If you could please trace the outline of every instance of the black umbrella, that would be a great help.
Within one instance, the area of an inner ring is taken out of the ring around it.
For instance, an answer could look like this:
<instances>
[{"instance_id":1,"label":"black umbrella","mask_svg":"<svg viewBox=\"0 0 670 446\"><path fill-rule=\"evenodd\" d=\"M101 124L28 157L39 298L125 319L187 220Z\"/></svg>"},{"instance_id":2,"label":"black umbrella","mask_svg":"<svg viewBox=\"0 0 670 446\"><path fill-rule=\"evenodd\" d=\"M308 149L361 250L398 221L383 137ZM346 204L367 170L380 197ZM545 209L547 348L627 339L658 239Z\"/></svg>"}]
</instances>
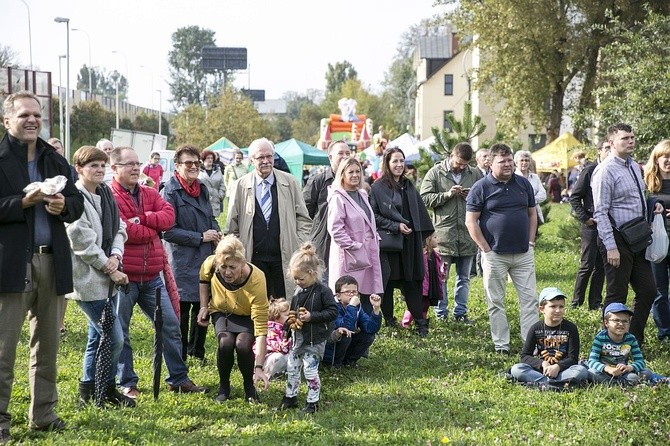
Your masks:
<instances>
[{"instance_id":1,"label":"black umbrella","mask_svg":"<svg viewBox=\"0 0 670 446\"><path fill-rule=\"evenodd\" d=\"M157 400L159 395L161 380L161 369L162 365L163 343L162 334L163 318L161 304L161 290L160 287L156 289L154 320L154 324L155 332L154 337L153 376L153 391L154 399Z\"/></svg>"},{"instance_id":2,"label":"black umbrella","mask_svg":"<svg viewBox=\"0 0 670 446\"><path fill-rule=\"evenodd\" d=\"M103 309L100 321L102 332L100 336L98 348L96 352L95 389L95 401L97 406L102 407L105 402L107 391L107 381L111 364L111 339L110 334L116 318L114 312L112 301L112 296L114 287L114 283L110 281L107 300Z\"/></svg>"}]
</instances>

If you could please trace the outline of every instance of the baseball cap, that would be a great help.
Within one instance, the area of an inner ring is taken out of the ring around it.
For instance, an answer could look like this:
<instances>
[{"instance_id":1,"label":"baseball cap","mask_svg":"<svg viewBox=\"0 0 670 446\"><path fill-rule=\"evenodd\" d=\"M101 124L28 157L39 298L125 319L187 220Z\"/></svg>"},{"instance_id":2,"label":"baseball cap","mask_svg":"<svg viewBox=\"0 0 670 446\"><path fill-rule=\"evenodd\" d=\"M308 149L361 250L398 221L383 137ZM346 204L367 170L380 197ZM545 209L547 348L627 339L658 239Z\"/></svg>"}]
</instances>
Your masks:
<instances>
[{"instance_id":1,"label":"baseball cap","mask_svg":"<svg viewBox=\"0 0 670 446\"><path fill-rule=\"evenodd\" d=\"M606 307L604 313L602 314L606 315L609 313L614 313L625 312L631 315L633 315L633 311L632 311L625 305L621 303L616 302L610 304Z\"/></svg>"},{"instance_id":2,"label":"baseball cap","mask_svg":"<svg viewBox=\"0 0 670 446\"><path fill-rule=\"evenodd\" d=\"M545 287L540 293L538 301L538 305L541 305L545 301L550 301L554 299L559 297L567 300L567 296L559 289L555 287Z\"/></svg>"}]
</instances>

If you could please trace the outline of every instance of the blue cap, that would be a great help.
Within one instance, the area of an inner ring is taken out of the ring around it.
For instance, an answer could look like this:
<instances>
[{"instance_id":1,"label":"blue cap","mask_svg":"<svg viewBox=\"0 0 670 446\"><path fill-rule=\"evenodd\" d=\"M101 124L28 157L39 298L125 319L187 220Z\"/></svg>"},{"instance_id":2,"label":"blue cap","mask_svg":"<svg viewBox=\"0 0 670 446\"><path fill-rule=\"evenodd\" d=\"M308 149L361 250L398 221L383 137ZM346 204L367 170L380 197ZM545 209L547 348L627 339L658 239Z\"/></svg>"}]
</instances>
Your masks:
<instances>
[{"instance_id":1,"label":"blue cap","mask_svg":"<svg viewBox=\"0 0 670 446\"><path fill-rule=\"evenodd\" d=\"M622 303L615 302L610 304L606 307L604 312L603 315L607 315L609 313L614 313L625 312L631 315L633 315L633 311L630 310L627 306Z\"/></svg>"},{"instance_id":2,"label":"blue cap","mask_svg":"<svg viewBox=\"0 0 670 446\"><path fill-rule=\"evenodd\" d=\"M555 287L548 287L543 289L540 293L538 301L538 305L541 305L545 301L550 301L557 298L567 299L567 296L559 289Z\"/></svg>"}]
</instances>

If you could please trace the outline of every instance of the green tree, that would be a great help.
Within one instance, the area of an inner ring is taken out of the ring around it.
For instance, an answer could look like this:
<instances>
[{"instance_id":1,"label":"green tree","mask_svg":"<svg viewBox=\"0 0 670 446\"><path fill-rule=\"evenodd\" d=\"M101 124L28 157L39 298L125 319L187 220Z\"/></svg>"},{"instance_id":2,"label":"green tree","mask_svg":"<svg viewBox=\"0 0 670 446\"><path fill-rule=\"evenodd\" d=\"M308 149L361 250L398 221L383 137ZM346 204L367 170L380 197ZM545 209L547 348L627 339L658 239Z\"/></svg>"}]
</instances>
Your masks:
<instances>
[{"instance_id":1,"label":"green tree","mask_svg":"<svg viewBox=\"0 0 670 446\"><path fill-rule=\"evenodd\" d=\"M113 113L106 110L96 101L85 101L72 106L71 122L72 142L71 142L73 149L83 145L94 145L100 138L109 138L111 129L114 125L115 118Z\"/></svg>"},{"instance_id":2,"label":"green tree","mask_svg":"<svg viewBox=\"0 0 670 446\"><path fill-rule=\"evenodd\" d=\"M327 71L325 76L326 82L326 94L335 93L337 94L343 85L348 80L357 79L358 77L356 70L351 63L347 61L337 62L334 65L328 64Z\"/></svg>"},{"instance_id":3,"label":"green tree","mask_svg":"<svg viewBox=\"0 0 670 446\"><path fill-rule=\"evenodd\" d=\"M172 125L175 135L175 144L189 143L201 148L207 147L224 135L240 147L245 147L256 138L263 136L277 141L278 135L269 122L261 117L255 109L249 98L231 87L226 87L221 93L216 102L209 107L194 105L188 106L174 118Z\"/></svg>"},{"instance_id":4,"label":"green tree","mask_svg":"<svg viewBox=\"0 0 670 446\"><path fill-rule=\"evenodd\" d=\"M612 32L614 42L603 49L603 58L606 62L601 73L601 85L596 91L599 107L593 111L595 118L606 126L617 122L626 122L633 126L638 144L637 156L644 160L656 142L670 136L670 121L666 118L670 113L670 98L665 92L670 91L670 77L667 73L667 68L670 64L670 16L653 13L636 30L620 30L620 23Z\"/></svg>"},{"instance_id":5,"label":"green tree","mask_svg":"<svg viewBox=\"0 0 670 446\"><path fill-rule=\"evenodd\" d=\"M212 73L206 73L201 66L202 55L201 57L202 48L208 46L215 46L215 32L209 29L201 28L197 26L189 26L178 29L172 36L173 49L168 52L169 71L172 79L169 83L172 97L172 102L177 110L191 104L207 105L209 96L217 97L223 84L227 80L232 81L231 72L217 70Z\"/></svg>"},{"instance_id":6,"label":"green tree","mask_svg":"<svg viewBox=\"0 0 670 446\"><path fill-rule=\"evenodd\" d=\"M115 70L110 72L102 68L96 67L90 67L83 65L80 69L77 75L77 89L89 91L89 69L91 72L91 82L93 85L93 93L99 95L111 97L115 97L116 91L116 80L119 79L119 98L124 100L127 98L128 88L129 87L127 78Z\"/></svg>"}]
</instances>

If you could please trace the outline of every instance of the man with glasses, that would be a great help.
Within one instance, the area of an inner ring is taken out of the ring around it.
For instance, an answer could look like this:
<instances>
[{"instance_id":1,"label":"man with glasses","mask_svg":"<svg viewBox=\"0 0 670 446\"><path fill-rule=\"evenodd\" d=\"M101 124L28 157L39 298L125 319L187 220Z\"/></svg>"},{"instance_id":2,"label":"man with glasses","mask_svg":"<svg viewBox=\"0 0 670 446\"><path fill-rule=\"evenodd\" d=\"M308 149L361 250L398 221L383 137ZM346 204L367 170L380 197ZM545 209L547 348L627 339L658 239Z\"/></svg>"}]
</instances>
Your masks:
<instances>
[{"instance_id":1,"label":"man with glasses","mask_svg":"<svg viewBox=\"0 0 670 446\"><path fill-rule=\"evenodd\" d=\"M350 149L347 143L341 140L331 142L328 146L327 151L330 163L330 167L315 175L310 178L304 188L303 193L304 200L310 217L313 221L312 230L310 236L315 244L317 254L324 262L326 269L323 275L324 284L328 284L328 272L327 274L330 245L330 236L327 230L327 218L328 208L327 204L328 188L332 185L335 174L342 160L350 157Z\"/></svg>"},{"instance_id":2,"label":"man with glasses","mask_svg":"<svg viewBox=\"0 0 670 446\"><path fill-rule=\"evenodd\" d=\"M110 160L114 174L111 188L118 205L121 217L125 223L128 236L124 249L123 270L128 275L129 283L126 289L119 292L118 313L124 336L124 344L119 360L117 377L124 395L131 398L137 398L139 391L137 387L138 378L133 366L133 355L129 338L129 323L136 303L153 323L156 289L160 290L163 319L162 333L163 341L163 356L168 372L167 382L171 391L185 393L205 393L209 391L204 387L197 386L188 378L188 369L182 357L182 347L180 323L169 297L164 283L159 274L164 268L164 253L160 234L172 228L175 221L175 214L172 206L160 196L155 189L139 184L140 166L137 154L131 147L119 147L112 150Z\"/></svg>"},{"instance_id":3,"label":"man with glasses","mask_svg":"<svg viewBox=\"0 0 670 446\"><path fill-rule=\"evenodd\" d=\"M598 144L598 158L596 162L587 164L580 173L569 199L574 216L581 222L581 259L573 291L572 308L577 308L585 302L586 290L590 279L590 285L588 297L589 310L597 310L601 308L602 292L604 281L604 267L602 258L598 250L598 235L596 223L593 217L593 198L591 186L591 179L596 166L605 160L609 154L610 150L609 141L601 140Z\"/></svg>"},{"instance_id":4,"label":"man with glasses","mask_svg":"<svg viewBox=\"0 0 670 446\"><path fill-rule=\"evenodd\" d=\"M272 296L276 298L286 297L289 301L295 288L294 280L285 273L292 255L309 236L312 224L298 183L293 176L274 168L274 144L265 137L252 142L249 147L249 157L255 170L243 176L234 184L229 205L225 233L237 235L245 246L247 259L265 273L268 297Z\"/></svg>"}]
</instances>

